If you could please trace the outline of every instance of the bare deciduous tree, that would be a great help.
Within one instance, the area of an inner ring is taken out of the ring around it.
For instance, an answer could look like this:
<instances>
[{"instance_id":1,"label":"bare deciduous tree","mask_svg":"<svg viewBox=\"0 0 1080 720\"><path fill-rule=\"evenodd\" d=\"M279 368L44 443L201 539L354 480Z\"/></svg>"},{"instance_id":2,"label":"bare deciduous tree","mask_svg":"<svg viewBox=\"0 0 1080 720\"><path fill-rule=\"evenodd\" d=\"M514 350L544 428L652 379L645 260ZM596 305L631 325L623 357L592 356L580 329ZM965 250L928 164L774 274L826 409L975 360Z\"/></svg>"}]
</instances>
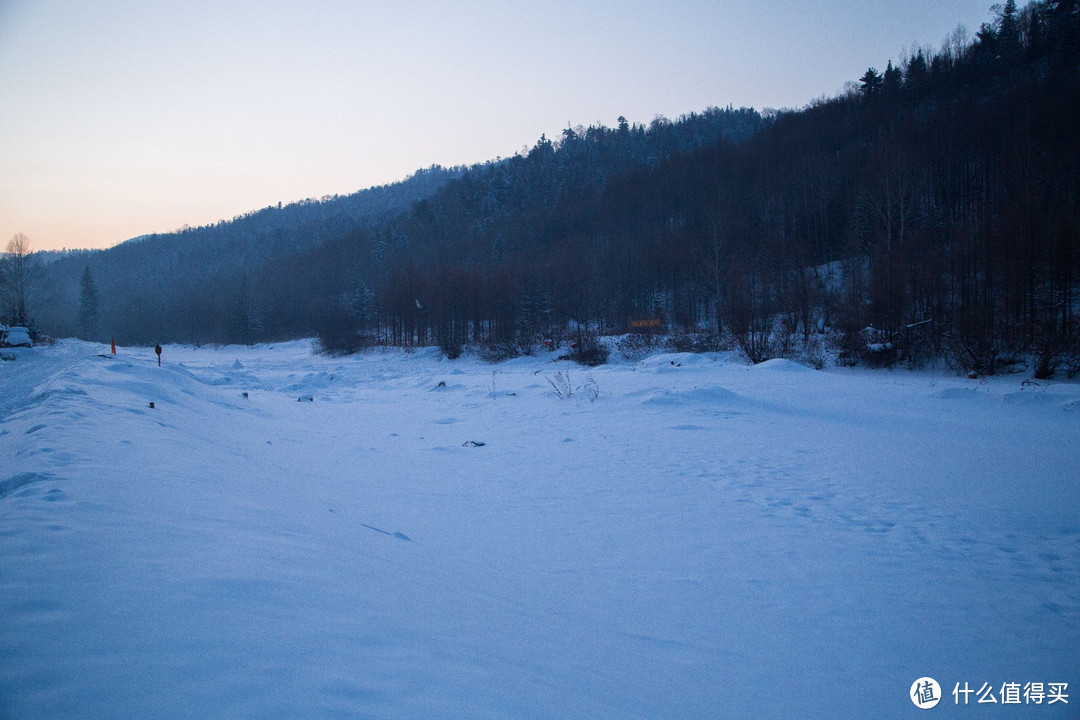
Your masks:
<instances>
[{"instance_id":1,"label":"bare deciduous tree","mask_svg":"<svg viewBox=\"0 0 1080 720\"><path fill-rule=\"evenodd\" d=\"M17 233L8 242L3 264L2 309L6 322L11 325L25 326L29 324L28 307L28 300L33 284L34 268L29 239L24 233Z\"/></svg>"}]
</instances>

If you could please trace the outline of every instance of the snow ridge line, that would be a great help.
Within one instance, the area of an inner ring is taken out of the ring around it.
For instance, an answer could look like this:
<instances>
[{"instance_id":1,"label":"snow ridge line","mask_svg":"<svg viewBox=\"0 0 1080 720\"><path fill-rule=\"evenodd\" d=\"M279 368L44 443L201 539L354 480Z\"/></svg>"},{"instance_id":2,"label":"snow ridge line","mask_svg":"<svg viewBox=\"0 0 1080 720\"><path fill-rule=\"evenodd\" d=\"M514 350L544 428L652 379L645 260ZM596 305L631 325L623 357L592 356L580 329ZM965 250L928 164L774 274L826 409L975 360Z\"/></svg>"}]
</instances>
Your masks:
<instances>
[{"instance_id":1,"label":"snow ridge line","mask_svg":"<svg viewBox=\"0 0 1080 720\"><path fill-rule=\"evenodd\" d=\"M49 473L24 472L13 475L5 480L0 480L0 499L4 498L20 488L36 483L54 480L56 477Z\"/></svg>"}]
</instances>

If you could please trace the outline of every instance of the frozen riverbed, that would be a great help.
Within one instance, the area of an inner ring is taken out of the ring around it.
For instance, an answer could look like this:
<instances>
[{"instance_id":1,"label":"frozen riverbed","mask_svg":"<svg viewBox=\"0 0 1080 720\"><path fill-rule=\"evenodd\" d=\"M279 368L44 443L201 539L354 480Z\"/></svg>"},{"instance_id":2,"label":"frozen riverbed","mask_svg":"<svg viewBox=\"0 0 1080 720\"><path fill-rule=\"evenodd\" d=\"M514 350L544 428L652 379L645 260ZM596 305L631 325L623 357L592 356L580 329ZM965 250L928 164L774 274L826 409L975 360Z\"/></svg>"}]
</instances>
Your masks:
<instances>
[{"instance_id":1,"label":"frozen riverbed","mask_svg":"<svg viewBox=\"0 0 1080 720\"><path fill-rule=\"evenodd\" d=\"M0 717L519 718L908 717L922 712L908 698L913 681L929 675L943 688L936 716L1075 718L1080 687L1080 384L1022 384L1020 376L982 382L928 373L810 370L782 360L751 367L717 356L665 355L588 370L540 356L491 365L467 358L448 362L433 351L371 353L346 359L312 356L309 343L223 349L166 347L160 369L151 349L122 349L114 359L100 346L72 341L27 352L0 369ZM1068 701L1016 709L1002 703L1011 683L1065 684ZM973 691L990 685L998 704L977 704L978 694L953 696L966 683Z\"/></svg>"}]
</instances>

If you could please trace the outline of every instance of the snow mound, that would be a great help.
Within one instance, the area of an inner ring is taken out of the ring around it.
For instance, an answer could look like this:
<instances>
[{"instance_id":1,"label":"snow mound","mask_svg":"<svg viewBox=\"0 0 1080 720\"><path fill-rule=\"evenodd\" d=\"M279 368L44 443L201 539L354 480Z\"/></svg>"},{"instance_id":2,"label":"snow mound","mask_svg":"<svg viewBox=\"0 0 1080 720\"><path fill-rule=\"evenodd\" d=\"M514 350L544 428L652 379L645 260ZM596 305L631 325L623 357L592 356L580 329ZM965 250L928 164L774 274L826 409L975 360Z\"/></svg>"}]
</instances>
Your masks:
<instances>
[{"instance_id":1,"label":"snow mound","mask_svg":"<svg viewBox=\"0 0 1080 720\"><path fill-rule=\"evenodd\" d=\"M953 388L945 388L933 394L934 398L953 401L969 401L983 398L986 394L974 388L955 387Z\"/></svg>"},{"instance_id":2,"label":"snow mound","mask_svg":"<svg viewBox=\"0 0 1080 720\"><path fill-rule=\"evenodd\" d=\"M519 370L524 371L533 369L535 366L548 364L554 362L557 355L556 353L541 352L530 356L522 356L505 360L500 362L495 366L501 371L515 371Z\"/></svg>"},{"instance_id":3,"label":"snow mound","mask_svg":"<svg viewBox=\"0 0 1080 720\"><path fill-rule=\"evenodd\" d=\"M25 472L18 473L4 480L0 480L0 498L28 485L40 482L48 481L54 479L52 475L47 473Z\"/></svg>"},{"instance_id":4,"label":"snow mound","mask_svg":"<svg viewBox=\"0 0 1080 720\"><path fill-rule=\"evenodd\" d=\"M800 373L808 373L815 372L812 368L805 366L787 359L779 358L774 358L757 364L753 366L754 371L775 372Z\"/></svg>"},{"instance_id":5,"label":"snow mound","mask_svg":"<svg viewBox=\"0 0 1080 720\"><path fill-rule=\"evenodd\" d=\"M646 358L637 365L642 368L654 369L661 372L686 367L697 367L716 364L716 357L710 354L688 353L663 353Z\"/></svg>"},{"instance_id":6,"label":"snow mound","mask_svg":"<svg viewBox=\"0 0 1080 720\"><path fill-rule=\"evenodd\" d=\"M326 389L334 382L335 376L331 373L320 371L305 374L301 379L290 384L285 387L286 391L297 392Z\"/></svg>"},{"instance_id":7,"label":"snow mound","mask_svg":"<svg viewBox=\"0 0 1080 720\"><path fill-rule=\"evenodd\" d=\"M392 355L399 355L401 360L413 362L418 361L436 361L440 362L448 360L443 351L437 347L420 347L422 348L409 349L402 351L392 350L387 354Z\"/></svg>"},{"instance_id":8,"label":"snow mound","mask_svg":"<svg viewBox=\"0 0 1080 720\"><path fill-rule=\"evenodd\" d=\"M683 391L672 391L664 389L647 392L641 404L660 407L685 407L719 405L730 405L736 403L739 399L738 395L722 387L716 386L695 388Z\"/></svg>"},{"instance_id":9,"label":"snow mound","mask_svg":"<svg viewBox=\"0 0 1080 720\"><path fill-rule=\"evenodd\" d=\"M1032 406L1046 406L1060 402L1060 398L1040 390L1023 390L1015 392L1007 393L1003 396L1004 402L1011 405Z\"/></svg>"}]
</instances>

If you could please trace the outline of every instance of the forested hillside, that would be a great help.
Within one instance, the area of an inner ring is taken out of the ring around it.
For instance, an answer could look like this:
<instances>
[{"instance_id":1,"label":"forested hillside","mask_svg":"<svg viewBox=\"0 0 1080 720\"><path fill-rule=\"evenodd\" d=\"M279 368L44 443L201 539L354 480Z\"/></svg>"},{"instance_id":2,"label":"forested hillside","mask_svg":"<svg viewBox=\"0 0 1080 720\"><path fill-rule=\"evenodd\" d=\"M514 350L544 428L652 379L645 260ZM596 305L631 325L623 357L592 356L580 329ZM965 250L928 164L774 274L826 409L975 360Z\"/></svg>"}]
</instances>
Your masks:
<instances>
[{"instance_id":1,"label":"forested hillside","mask_svg":"<svg viewBox=\"0 0 1080 720\"><path fill-rule=\"evenodd\" d=\"M614 130L600 127L567 129L558 143L542 138L531 152L466 168L422 170L403 182L350 195L266 209L214 225L136 239L104 252L71 253L47 263L35 315L39 326L54 334L117 338L130 343L179 342L249 342L312 335L351 297L349 311L360 319L354 300L365 297L372 312L377 299L385 318L394 294L413 292L409 286L387 286L412 265L424 276L429 268L441 271L498 263L521 247L537 242L557 208L569 198L595 195L607 179L635 168L650 168L675 154L710 145L722 138L738 141L754 133L763 122L754 111L726 109L688 115L674 122L659 118L647 127L624 123ZM90 327L78 321L82 281L88 267L98 301L97 321ZM410 320L408 337L403 330L392 337L400 343L425 342L425 331ZM426 297L408 299L409 304L436 302ZM491 241L495 246L481 252L477 248Z\"/></svg>"},{"instance_id":2,"label":"forested hillside","mask_svg":"<svg viewBox=\"0 0 1080 720\"><path fill-rule=\"evenodd\" d=\"M48 266L49 301L38 317L64 333L78 314L79 279L88 263L102 292L102 331L130 341L253 341L320 333L328 346L348 349L369 340L400 344L439 343L452 353L467 342L524 350L541 338L583 328L619 334L641 320L658 320L667 331L692 331L730 339L755 361L787 353L828 329L841 340L844 359L895 362L946 356L971 371L990 372L1027 357L1040 375L1077 368L1078 346L1076 294L1080 256L1080 8L1075 0L1043 0L1020 9L1010 0L971 37L958 30L940 49L919 48L881 72L871 68L841 96L766 118L751 110L717 109L644 126L569 128L556 140L542 139L527 153L453 173L433 172L423 197L344 224L331 213L261 234L240 231L248 217L226 228L246 240L225 242L221 227L148 240Z\"/></svg>"},{"instance_id":3,"label":"forested hillside","mask_svg":"<svg viewBox=\"0 0 1080 720\"><path fill-rule=\"evenodd\" d=\"M249 342L266 337L280 337L284 331L265 321L245 280L270 262L286 261L330 239L339 238L359 228L382 222L434 193L447 182L463 173L464 169L435 167L417 172L402 182L373 188L345 196L334 196L269 207L212 225L135 238L108 250L50 253L43 260L32 316L41 328L55 335L75 335L93 340L112 337L133 343L152 343L156 341L217 342ZM96 310L90 318L82 301L88 277L97 299Z\"/></svg>"}]
</instances>

